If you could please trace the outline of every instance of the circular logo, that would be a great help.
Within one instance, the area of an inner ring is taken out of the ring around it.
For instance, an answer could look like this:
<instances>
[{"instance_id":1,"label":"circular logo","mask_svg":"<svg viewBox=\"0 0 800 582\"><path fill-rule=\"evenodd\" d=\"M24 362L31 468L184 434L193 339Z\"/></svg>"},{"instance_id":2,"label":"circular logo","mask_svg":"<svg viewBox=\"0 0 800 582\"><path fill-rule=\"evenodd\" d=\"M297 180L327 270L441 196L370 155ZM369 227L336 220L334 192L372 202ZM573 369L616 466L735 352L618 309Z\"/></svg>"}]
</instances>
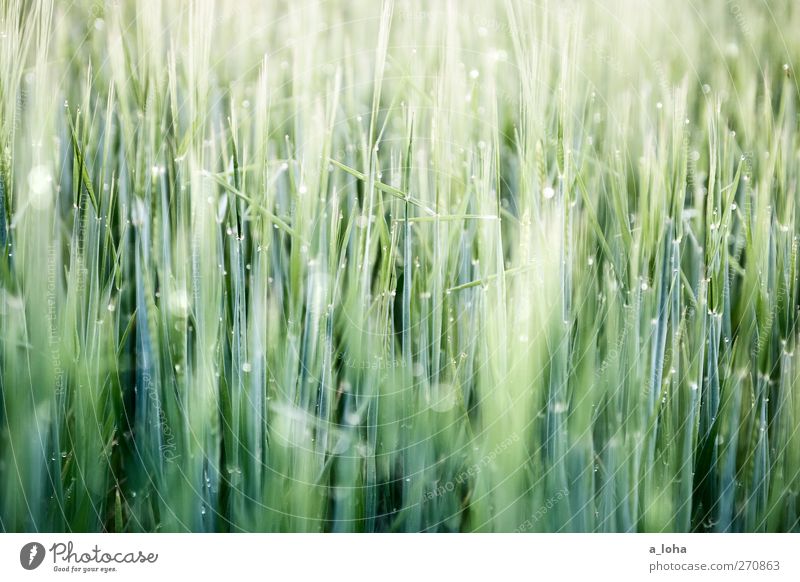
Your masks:
<instances>
[{"instance_id":1,"label":"circular logo","mask_svg":"<svg viewBox=\"0 0 800 582\"><path fill-rule=\"evenodd\" d=\"M43 545L37 542L30 542L23 546L20 552L20 562L23 568L27 570L33 570L40 566L45 557L45 549Z\"/></svg>"}]
</instances>

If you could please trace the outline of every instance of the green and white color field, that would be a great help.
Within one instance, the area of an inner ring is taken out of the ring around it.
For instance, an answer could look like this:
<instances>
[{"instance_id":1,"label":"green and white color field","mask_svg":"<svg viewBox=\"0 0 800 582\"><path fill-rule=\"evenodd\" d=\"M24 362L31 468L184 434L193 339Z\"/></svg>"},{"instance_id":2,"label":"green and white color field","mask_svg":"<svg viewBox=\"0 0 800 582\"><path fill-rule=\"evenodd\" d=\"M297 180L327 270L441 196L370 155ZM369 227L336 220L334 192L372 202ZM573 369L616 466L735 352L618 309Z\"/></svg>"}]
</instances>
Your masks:
<instances>
[{"instance_id":1,"label":"green and white color field","mask_svg":"<svg viewBox=\"0 0 800 582\"><path fill-rule=\"evenodd\" d=\"M783 532L800 530L800 257L800 101L795 66L800 60L800 7L795 0L599 0L590 2L543 0L241 0L0 0L0 531L296 531Z\"/></svg>"}]
</instances>

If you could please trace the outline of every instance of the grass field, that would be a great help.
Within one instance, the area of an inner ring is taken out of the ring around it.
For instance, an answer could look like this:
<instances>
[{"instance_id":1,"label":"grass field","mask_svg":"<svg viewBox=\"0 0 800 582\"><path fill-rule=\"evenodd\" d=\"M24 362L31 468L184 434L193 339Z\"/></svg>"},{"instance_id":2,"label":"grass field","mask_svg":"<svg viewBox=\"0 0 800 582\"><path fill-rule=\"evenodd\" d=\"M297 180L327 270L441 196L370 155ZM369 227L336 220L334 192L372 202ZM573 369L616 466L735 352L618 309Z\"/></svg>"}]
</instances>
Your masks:
<instances>
[{"instance_id":1,"label":"grass field","mask_svg":"<svg viewBox=\"0 0 800 582\"><path fill-rule=\"evenodd\" d=\"M356 531L723 532L800 531L800 381L798 261L800 150L796 63L800 62L800 6L792 0L719 1L387 0L217 0L0 0L0 531Z\"/></svg>"}]
</instances>

